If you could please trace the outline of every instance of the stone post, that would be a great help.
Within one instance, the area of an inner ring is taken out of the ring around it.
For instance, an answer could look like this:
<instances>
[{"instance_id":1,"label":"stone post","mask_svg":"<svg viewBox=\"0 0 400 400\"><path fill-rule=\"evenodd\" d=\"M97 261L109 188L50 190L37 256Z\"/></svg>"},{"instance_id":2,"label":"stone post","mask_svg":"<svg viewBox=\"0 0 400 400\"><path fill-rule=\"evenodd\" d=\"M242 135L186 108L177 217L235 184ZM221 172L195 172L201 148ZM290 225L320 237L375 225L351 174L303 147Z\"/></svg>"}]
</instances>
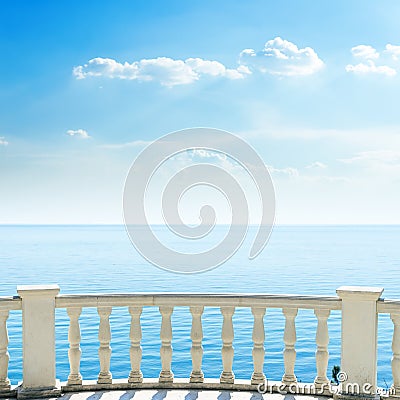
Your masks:
<instances>
[{"instance_id":1,"label":"stone post","mask_svg":"<svg viewBox=\"0 0 400 400\"><path fill-rule=\"evenodd\" d=\"M376 395L377 377L377 301L383 292L383 288L375 287L343 286L337 289L337 293L342 301L341 368L339 393L337 398L352 398L356 395L366 398L380 397Z\"/></svg>"},{"instance_id":2,"label":"stone post","mask_svg":"<svg viewBox=\"0 0 400 400\"><path fill-rule=\"evenodd\" d=\"M18 389L18 398L54 397L61 394L59 384L56 380L55 358L55 299L60 290L58 285L29 285L27 286L18 286L17 291L22 300L23 356L23 380L22 384Z\"/></svg>"}]
</instances>

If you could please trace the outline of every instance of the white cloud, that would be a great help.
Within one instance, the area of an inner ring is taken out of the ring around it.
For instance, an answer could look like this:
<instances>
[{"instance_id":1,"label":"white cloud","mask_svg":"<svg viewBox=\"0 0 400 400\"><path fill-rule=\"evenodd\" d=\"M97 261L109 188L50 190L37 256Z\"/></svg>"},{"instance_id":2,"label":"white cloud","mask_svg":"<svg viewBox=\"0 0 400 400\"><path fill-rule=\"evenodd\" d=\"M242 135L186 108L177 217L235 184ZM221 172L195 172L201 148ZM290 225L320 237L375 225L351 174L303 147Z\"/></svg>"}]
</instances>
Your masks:
<instances>
[{"instance_id":1,"label":"white cloud","mask_svg":"<svg viewBox=\"0 0 400 400\"><path fill-rule=\"evenodd\" d=\"M398 61L400 58L400 46L389 44L387 44L385 48L385 52L391 55L392 59L396 61Z\"/></svg>"},{"instance_id":2,"label":"white cloud","mask_svg":"<svg viewBox=\"0 0 400 400\"><path fill-rule=\"evenodd\" d=\"M398 188L399 187L400 165L400 151L392 150L373 150L369 151L358 152L352 157L337 160L342 162L353 168L353 173L360 171L359 179L363 179L366 181L370 181L375 178L376 185L381 185L385 182Z\"/></svg>"},{"instance_id":3,"label":"white cloud","mask_svg":"<svg viewBox=\"0 0 400 400\"><path fill-rule=\"evenodd\" d=\"M350 164L358 163L375 164L389 164L393 165L396 164L400 164L400 151L384 150L378 150L376 151L366 151L357 153L354 157L349 158L345 159L340 159L339 161Z\"/></svg>"},{"instance_id":4,"label":"white cloud","mask_svg":"<svg viewBox=\"0 0 400 400\"><path fill-rule=\"evenodd\" d=\"M215 151L211 151L200 148L196 149L192 149L194 150L188 152L193 155L193 159L197 157L201 159L215 159L218 161L223 161L227 160L227 156L226 154Z\"/></svg>"},{"instance_id":5,"label":"white cloud","mask_svg":"<svg viewBox=\"0 0 400 400\"><path fill-rule=\"evenodd\" d=\"M79 137L85 139L90 138L86 130L82 129L79 129L75 130L69 130L65 133L70 136L74 136Z\"/></svg>"},{"instance_id":6,"label":"white cloud","mask_svg":"<svg viewBox=\"0 0 400 400\"><path fill-rule=\"evenodd\" d=\"M327 165L321 162L317 161L316 161L305 167L307 169L323 169L327 168Z\"/></svg>"},{"instance_id":7,"label":"white cloud","mask_svg":"<svg viewBox=\"0 0 400 400\"><path fill-rule=\"evenodd\" d=\"M5 139L5 137L0 137L0 146L7 146L9 144Z\"/></svg>"},{"instance_id":8,"label":"white cloud","mask_svg":"<svg viewBox=\"0 0 400 400\"><path fill-rule=\"evenodd\" d=\"M321 182L344 183L350 182L349 178L341 176L336 176L308 174L305 170L300 171L299 169L292 167L278 168L268 165L267 166L270 173L277 178L284 177L294 179L298 181L305 182ZM317 162L310 165L316 165L311 168L316 168L323 169L327 167L324 163ZM309 165L306 169L310 167Z\"/></svg>"},{"instance_id":9,"label":"white cloud","mask_svg":"<svg viewBox=\"0 0 400 400\"><path fill-rule=\"evenodd\" d=\"M355 59L361 59L362 62L355 64L349 64L344 68L348 72L365 75L368 74L377 74L389 76L391 77L396 75L398 66L396 62L400 59L400 46L396 46L391 44L387 44L384 51L380 53L373 47L369 45L359 45L352 48L351 53ZM378 58L381 60L378 66L376 63Z\"/></svg>"},{"instance_id":10,"label":"white cloud","mask_svg":"<svg viewBox=\"0 0 400 400\"><path fill-rule=\"evenodd\" d=\"M244 49L240 55L240 65L236 68L228 68L220 62L211 60L205 60L201 58L188 58L184 60L174 59L167 57L160 57L152 59L144 59L137 61L121 63L114 59L97 57L90 60L85 64L73 67L73 74L78 79L84 79L90 77L103 77L114 79L145 81L158 81L161 85L170 87L178 85L190 84L205 76L216 77L222 77L233 80L242 79L251 74L253 69L279 76L284 75L288 76L307 75L313 74L322 68L324 64L313 49L309 47L300 49L294 44L278 37L267 42L263 50L257 53L251 49Z\"/></svg>"},{"instance_id":11,"label":"white cloud","mask_svg":"<svg viewBox=\"0 0 400 400\"><path fill-rule=\"evenodd\" d=\"M291 167L280 168L276 168L270 165L267 165L266 167L271 174L285 176L293 177L297 177L299 176L299 172L298 169Z\"/></svg>"},{"instance_id":12,"label":"white cloud","mask_svg":"<svg viewBox=\"0 0 400 400\"><path fill-rule=\"evenodd\" d=\"M353 56L365 59L375 59L379 58L379 54L377 50L371 46L369 45L360 45L353 47L351 50Z\"/></svg>"},{"instance_id":13,"label":"white cloud","mask_svg":"<svg viewBox=\"0 0 400 400\"><path fill-rule=\"evenodd\" d=\"M251 73L248 68L244 66L240 66L236 69L228 69L222 64L216 61L212 61L204 60L200 58L189 58L184 62L195 71L198 75L205 74L203 75L219 76L226 77L230 79L240 79L247 75Z\"/></svg>"},{"instance_id":14,"label":"white cloud","mask_svg":"<svg viewBox=\"0 0 400 400\"><path fill-rule=\"evenodd\" d=\"M364 127L364 126L357 129L327 129L323 128L319 129L310 128L306 128L299 126L271 125L265 118L263 114L260 118L256 115L253 119L257 125L252 129L238 132L242 138L249 140L281 140L285 141L295 139L293 140L316 141L323 140L329 143L340 143L345 146L351 146L351 148L369 150L375 150L377 146L377 138L379 138L380 146L391 149L400 149L400 125L387 126L383 125L378 128Z\"/></svg>"},{"instance_id":15,"label":"white cloud","mask_svg":"<svg viewBox=\"0 0 400 400\"><path fill-rule=\"evenodd\" d=\"M79 79L84 79L88 77L104 77L114 79L145 81L158 81L161 85L171 87L177 85L183 85L192 83L198 80L203 76L224 77L230 79L240 79L251 72L247 69L242 67L235 69L228 69L222 63L215 61L204 60L200 58L189 58L185 60L176 60L166 57L160 57L153 59L143 59L139 61L120 63L113 59L96 57L82 66L78 66L73 69L73 74Z\"/></svg>"},{"instance_id":16,"label":"white cloud","mask_svg":"<svg viewBox=\"0 0 400 400\"><path fill-rule=\"evenodd\" d=\"M98 147L109 149L120 149L136 147L144 147L152 143L151 141L140 140L136 140L134 141L125 143L113 144L105 144Z\"/></svg>"},{"instance_id":17,"label":"white cloud","mask_svg":"<svg viewBox=\"0 0 400 400\"><path fill-rule=\"evenodd\" d=\"M397 72L396 71L395 69L389 66L385 65L377 66L372 60L368 60L367 63L361 63L354 65L348 64L345 68L347 72L352 72L358 74L367 74L369 73L380 74L388 76L395 76Z\"/></svg>"},{"instance_id":18,"label":"white cloud","mask_svg":"<svg viewBox=\"0 0 400 400\"><path fill-rule=\"evenodd\" d=\"M241 64L250 68L250 70L258 70L264 73L281 76L291 76L310 75L320 70L324 64L312 47L307 47L300 49L292 42L277 37L274 39L267 41L263 49L258 52L252 49L246 49L241 52L240 59Z\"/></svg>"},{"instance_id":19,"label":"white cloud","mask_svg":"<svg viewBox=\"0 0 400 400\"><path fill-rule=\"evenodd\" d=\"M327 175L310 176L302 175L301 177L303 181L307 182L311 182L318 183L316 182L341 183L350 183L351 179L347 177L341 176L325 176Z\"/></svg>"}]
</instances>

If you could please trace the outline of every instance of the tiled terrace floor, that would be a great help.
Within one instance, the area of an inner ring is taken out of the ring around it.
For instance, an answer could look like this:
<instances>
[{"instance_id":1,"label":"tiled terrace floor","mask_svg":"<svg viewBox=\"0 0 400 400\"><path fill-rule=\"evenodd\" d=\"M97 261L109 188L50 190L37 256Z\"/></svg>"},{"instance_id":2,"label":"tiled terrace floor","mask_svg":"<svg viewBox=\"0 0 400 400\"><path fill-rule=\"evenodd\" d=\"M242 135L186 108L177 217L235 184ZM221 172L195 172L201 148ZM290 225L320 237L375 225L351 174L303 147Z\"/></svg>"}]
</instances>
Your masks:
<instances>
[{"instance_id":1,"label":"tiled terrace floor","mask_svg":"<svg viewBox=\"0 0 400 400\"><path fill-rule=\"evenodd\" d=\"M89 392L67 393L58 399L63 400L261 400L265 399L270 400L325 400L330 398L324 397L302 395L295 395L289 394L285 395L276 393L261 394L256 392L236 391L200 390L162 390L141 389L139 390L123 390L103 391Z\"/></svg>"}]
</instances>

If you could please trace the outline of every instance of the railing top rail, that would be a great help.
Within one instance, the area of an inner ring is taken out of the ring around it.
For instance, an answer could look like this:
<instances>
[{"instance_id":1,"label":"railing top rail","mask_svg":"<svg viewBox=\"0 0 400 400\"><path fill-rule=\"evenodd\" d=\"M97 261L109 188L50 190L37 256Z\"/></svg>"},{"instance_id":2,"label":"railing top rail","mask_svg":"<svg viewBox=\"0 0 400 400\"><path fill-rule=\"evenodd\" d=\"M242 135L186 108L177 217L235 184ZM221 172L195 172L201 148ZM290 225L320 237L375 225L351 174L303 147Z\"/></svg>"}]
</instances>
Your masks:
<instances>
[{"instance_id":1,"label":"railing top rail","mask_svg":"<svg viewBox=\"0 0 400 400\"><path fill-rule=\"evenodd\" d=\"M188 306L199 305L215 307L226 306L245 307L260 306L258 307L276 308L293 307L305 309L312 309L321 308L333 310L337 310L341 309L341 301L338 297L322 296L290 295L256 294L248 294L236 293L228 294L206 293L130 293L126 294L80 294L60 295L56 297L56 308L76 307L121 306L160 306L164 305L179 306Z\"/></svg>"},{"instance_id":2,"label":"railing top rail","mask_svg":"<svg viewBox=\"0 0 400 400\"><path fill-rule=\"evenodd\" d=\"M9 296L1 296L0 299L0 309L1 311L8 310L21 310L22 306L22 302L20 297L18 296L13 296L15 297Z\"/></svg>"},{"instance_id":3,"label":"railing top rail","mask_svg":"<svg viewBox=\"0 0 400 400\"><path fill-rule=\"evenodd\" d=\"M380 299L379 299L377 303L377 309L378 313L400 313L400 300Z\"/></svg>"}]
</instances>

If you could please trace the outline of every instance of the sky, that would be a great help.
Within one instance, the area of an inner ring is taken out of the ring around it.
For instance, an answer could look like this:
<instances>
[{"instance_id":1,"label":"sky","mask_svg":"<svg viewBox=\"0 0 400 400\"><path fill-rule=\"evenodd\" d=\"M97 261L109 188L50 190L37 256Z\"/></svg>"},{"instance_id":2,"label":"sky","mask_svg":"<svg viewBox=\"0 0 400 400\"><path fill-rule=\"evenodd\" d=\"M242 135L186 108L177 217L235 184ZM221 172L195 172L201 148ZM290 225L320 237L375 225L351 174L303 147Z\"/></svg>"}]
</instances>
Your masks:
<instances>
[{"instance_id":1,"label":"sky","mask_svg":"<svg viewBox=\"0 0 400 400\"><path fill-rule=\"evenodd\" d=\"M122 197L125 179L131 164L145 146L169 132L192 127L211 127L233 132L254 147L268 167L274 183L276 196L276 223L282 224L400 224L400 120L399 104L400 82L400 3L396 1L306 1L139 1L0 1L0 224L119 224L123 222Z\"/></svg>"}]
</instances>

